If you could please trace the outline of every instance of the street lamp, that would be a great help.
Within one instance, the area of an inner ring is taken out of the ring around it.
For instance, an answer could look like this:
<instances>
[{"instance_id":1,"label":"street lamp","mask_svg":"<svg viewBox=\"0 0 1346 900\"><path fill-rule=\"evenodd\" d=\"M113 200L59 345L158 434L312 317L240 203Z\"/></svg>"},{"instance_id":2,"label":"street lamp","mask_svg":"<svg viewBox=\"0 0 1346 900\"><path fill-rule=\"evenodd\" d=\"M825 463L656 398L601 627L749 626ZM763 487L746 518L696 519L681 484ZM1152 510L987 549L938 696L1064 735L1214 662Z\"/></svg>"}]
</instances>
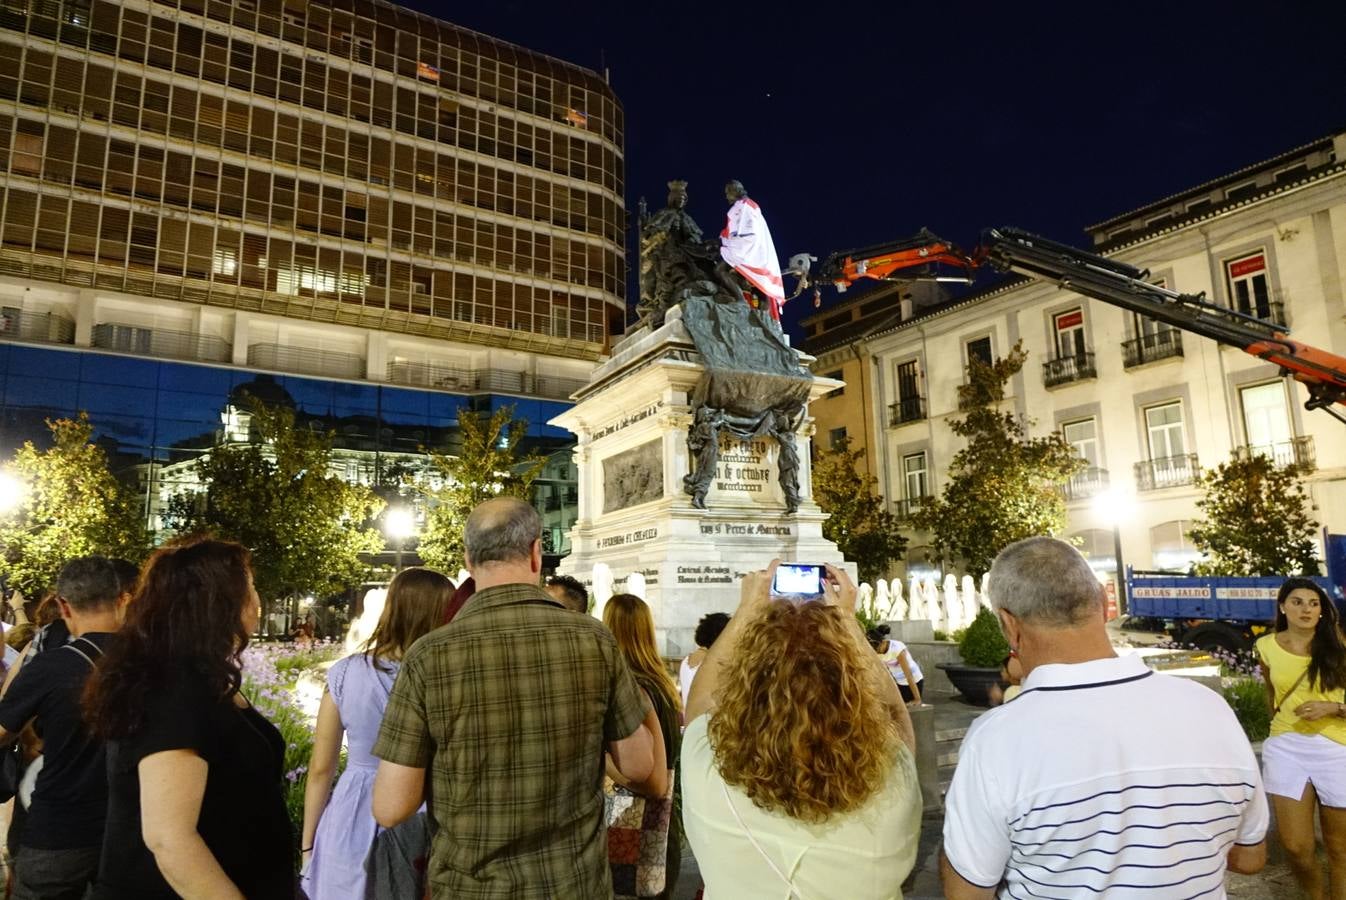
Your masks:
<instances>
[{"instance_id":1,"label":"street lamp","mask_svg":"<svg viewBox=\"0 0 1346 900\"><path fill-rule=\"evenodd\" d=\"M396 543L395 573L402 570L403 554L407 540L417 534L415 518L413 512L405 507L397 507L389 510L385 517L384 526L385 533L389 539Z\"/></svg>"},{"instance_id":2,"label":"street lamp","mask_svg":"<svg viewBox=\"0 0 1346 900\"><path fill-rule=\"evenodd\" d=\"M1120 530L1121 521L1131 519L1134 508L1134 501L1129 495L1114 487L1110 487L1094 496L1091 504L1096 516L1109 524L1112 531L1114 546L1115 589L1118 602L1118 616L1124 616L1127 611L1127 603L1125 593L1125 572L1123 560Z\"/></svg>"},{"instance_id":3,"label":"street lamp","mask_svg":"<svg viewBox=\"0 0 1346 900\"><path fill-rule=\"evenodd\" d=\"M0 516L7 515L15 511L24 499L27 493L27 487L25 483L8 471L0 470Z\"/></svg>"}]
</instances>

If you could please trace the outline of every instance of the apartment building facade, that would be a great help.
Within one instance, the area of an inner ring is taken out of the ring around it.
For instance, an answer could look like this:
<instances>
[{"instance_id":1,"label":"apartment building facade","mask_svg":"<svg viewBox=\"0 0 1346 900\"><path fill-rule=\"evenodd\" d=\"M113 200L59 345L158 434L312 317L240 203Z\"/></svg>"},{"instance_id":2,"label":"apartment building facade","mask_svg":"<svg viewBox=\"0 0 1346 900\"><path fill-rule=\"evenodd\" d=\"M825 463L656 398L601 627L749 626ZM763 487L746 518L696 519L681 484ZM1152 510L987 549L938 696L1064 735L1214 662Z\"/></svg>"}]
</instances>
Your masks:
<instances>
[{"instance_id":1,"label":"apartment building facade","mask_svg":"<svg viewBox=\"0 0 1346 900\"><path fill-rule=\"evenodd\" d=\"M454 422L458 409L516 404L539 440L569 439L544 423L562 409L625 320L623 111L610 88L598 74L378 0L127 0L0 0L0 389L0 446L27 440L42 417L88 409L103 437L151 461L185 437L215 427L232 389L262 373L274 374L309 413L345 418L373 415L366 439L377 441L404 426L431 431ZM33 383L34 369L53 376L57 386Z\"/></svg>"},{"instance_id":2,"label":"apartment building facade","mask_svg":"<svg viewBox=\"0 0 1346 900\"><path fill-rule=\"evenodd\" d=\"M1044 282L1013 280L989 290L910 314L865 339L874 374L873 420L884 422L878 434L881 485L898 510L911 509L941 490L950 460L961 444L947 425L958 414L957 394L969 357L996 358L1022 340L1029 361L1008 387L1006 405L1033 420L1032 434L1056 431L1075 447L1087 467L1066 486L1069 537L1075 538L1102 575L1116 576L1118 544L1124 566L1183 571L1198 556L1189 538L1200 472L1238 454L1257 453L1304 467L1314 517L1335 530L1346 528L1346 448L1341 423L1326 413L1305 411L1306 389L1255 357ZM1152 281L1285 326L1301 341L1346 356L1346 133L1339 133L1088 228L1095 251L1148 271ZM930 568L928 548L917 534L907 564L910 569Z\"/></svg>"}]
</instances>

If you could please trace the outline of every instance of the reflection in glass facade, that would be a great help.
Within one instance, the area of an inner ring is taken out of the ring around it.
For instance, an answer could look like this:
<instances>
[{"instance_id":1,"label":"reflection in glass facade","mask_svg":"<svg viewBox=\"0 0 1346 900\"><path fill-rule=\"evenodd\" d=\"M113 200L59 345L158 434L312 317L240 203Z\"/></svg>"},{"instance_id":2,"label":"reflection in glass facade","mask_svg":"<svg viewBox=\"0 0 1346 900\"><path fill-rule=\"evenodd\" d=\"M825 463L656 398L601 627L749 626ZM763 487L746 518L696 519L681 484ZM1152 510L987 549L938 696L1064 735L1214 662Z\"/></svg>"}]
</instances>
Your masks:
<instances>
[{"instance_id":1,"label":"reflection in glass facade","mask_svg":"<svg viewBox=\"0 0 1346 900\"><path fill-rule=\"evenodd\" d=\"M527 449L550 455L550 461L536 487L534 501L544 519L544 550L553 557L570 551L566 536L577 514L577 481L570 453L574 438L566 431L545 424L569 405L558 401L489 395L465 395L374 384L335 381L83 351L52 349L0 343L0 455L7 459L26 439L42 445L47 434L44 420L87 412L115 473L142 493L147 526L159 529L159 515L168 497L196 486L192 464L201 453L224 441L247 438L246 410L237 402L243 390L268 403L292 406L298 420L317 424L334 434L334 473L353 481L378 485L396 469L418 475L424 467L424 450L455 451L459 410L490 411L509 404L528 424Z\"/></svg>"}]
</instances>

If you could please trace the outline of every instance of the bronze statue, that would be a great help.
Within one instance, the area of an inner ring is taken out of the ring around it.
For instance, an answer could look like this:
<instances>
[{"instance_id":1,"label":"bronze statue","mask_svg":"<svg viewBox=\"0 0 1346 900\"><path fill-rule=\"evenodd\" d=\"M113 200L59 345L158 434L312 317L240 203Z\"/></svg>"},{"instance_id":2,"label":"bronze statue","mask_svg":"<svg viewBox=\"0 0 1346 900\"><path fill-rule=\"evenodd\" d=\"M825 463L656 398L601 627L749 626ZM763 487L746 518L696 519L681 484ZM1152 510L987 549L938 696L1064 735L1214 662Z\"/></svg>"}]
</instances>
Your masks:
<instances>
[{"instance_id":1,"label":"bronze statue","mask_svg":"<svg viewBox=\"0 0 1346 900\"><path fill-rule=\"evenodd\" d=\"M688 430L687 445L693 465L682 484L694 507L702 509L716 474L721 433L742 441L772 435L780 445L779 478L788 515L799 508L799 456L794 437L813 381L773 320L783 298L778 262L759 209L736 180L726 185L726 198L731 204L723 234L708 242L687 211L687 182L670 180L667 207L650 216L641 215L640 297L637 305L641 326L659 328L669 308L681 304L684 324L705 369L689 401L695 416ZM762 297L757 303L746 302L750 289Z\"/></svg>"},{"instance_id":2,"label":"bronze statue","mask_svg":"<svg viewBox=\"0 0 1346 900\"><path fill-rule=\"evenodd\" d=\"M713 262L717 255L705 241L701 229L685 210L687 199L687 181L675 180L668 182L669 193L666 207L642 222L640 254L640 294L637 310L641 323L656 328L662 325L665 312L678 302L677 292L693 283L704 280L711 275Z\"/></svg>"}]
</instances>

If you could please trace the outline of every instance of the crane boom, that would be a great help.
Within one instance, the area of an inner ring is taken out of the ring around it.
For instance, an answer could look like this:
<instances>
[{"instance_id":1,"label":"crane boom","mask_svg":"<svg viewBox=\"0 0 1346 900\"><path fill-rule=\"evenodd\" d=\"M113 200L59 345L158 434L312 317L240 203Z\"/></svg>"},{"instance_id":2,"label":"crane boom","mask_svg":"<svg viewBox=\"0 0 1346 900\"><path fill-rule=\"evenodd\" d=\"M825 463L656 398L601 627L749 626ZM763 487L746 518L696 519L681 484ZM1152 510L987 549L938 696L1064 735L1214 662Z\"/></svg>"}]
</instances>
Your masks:
<instances>
[{"instance_id":1,"label":"crane boom","mask_svg":"<svg viewBox=\"0 0 1346 900\"><path fill-rule=\"evenodd\" d=\"M969 275L982 264L1058 286L1240 350L1274 364L1307 387L1310 397L1305 407L1324 410L1346 423L1346 414L1333 407L1346 404L1346 358L1294 340L1282 326L1212 303L1202 294L1187 294L1148 282L1149 271L1012 228L988 228L978 249L970 255L924 230L913 238L830 255L820 273L820 280L830 280L840 291L861 279L907 280L896 273L908 268L920 270L915 279L930 279L930 263L942 263L962 270ZM807 285L807 263L803 271L790 270L801 277L800 290Z\"/></svg>"}]
</instances>

